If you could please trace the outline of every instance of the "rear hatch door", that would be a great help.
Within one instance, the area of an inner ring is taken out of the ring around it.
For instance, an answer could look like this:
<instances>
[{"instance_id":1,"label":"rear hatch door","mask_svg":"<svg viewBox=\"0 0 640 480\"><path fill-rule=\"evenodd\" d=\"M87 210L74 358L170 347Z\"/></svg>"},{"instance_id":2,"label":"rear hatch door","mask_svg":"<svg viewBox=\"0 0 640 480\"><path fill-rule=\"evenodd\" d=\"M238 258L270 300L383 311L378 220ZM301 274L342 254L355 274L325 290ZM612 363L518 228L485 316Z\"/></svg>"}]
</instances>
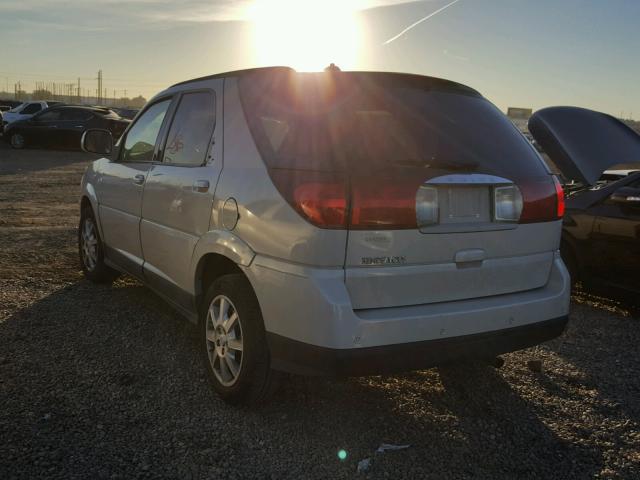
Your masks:
<instances>
[{"instance_id":1,"label":"rear hatch door","mask_svg":"<svg viewBox=\"0 0 640 480\"><path fill-rule=\"evenodd\" d=\"M560 234L560 223L556 217L554 180L537 153L501 112L480 96L438 89L427 89L395 83L378 82L384 93L373 93L353 104L356 131L351 135L351 216L345 263L345 279L354 309L381 308L442 302L498 295L542 287L547 283Z\"/></svg>"}]
</instances>

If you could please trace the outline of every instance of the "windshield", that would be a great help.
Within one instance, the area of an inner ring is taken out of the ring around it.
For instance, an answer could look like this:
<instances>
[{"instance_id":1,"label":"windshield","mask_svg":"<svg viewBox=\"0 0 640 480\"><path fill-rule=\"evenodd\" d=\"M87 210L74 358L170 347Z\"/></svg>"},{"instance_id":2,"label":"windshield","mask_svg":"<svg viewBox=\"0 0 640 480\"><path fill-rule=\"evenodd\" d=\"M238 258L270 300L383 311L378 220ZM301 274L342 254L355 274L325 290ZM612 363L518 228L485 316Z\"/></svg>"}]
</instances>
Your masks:
<instances>
[{"instance_id":1,"label":"windshield","mask_svg":"<svg viewBox=\"0 0 640 480\"><path fill-rule=\"evenodd\" d=\"M347 170L365 172L424 169L489 173L510 178L545 175L546 171L540 159L526 140L497 108L476 93L453 84L433 84L413 76L344 73L334 76L323 74L300 74L273 76L247 76L240 80L243 105L261 154L269 167L327 171Z\"/></svg>"},{"instance_id":2,"label":"windshield","mask_svg":"<svg viewBox=\"0 0 640 480\"><path fill-rule=\"evenodd\" d=\"M26 104L27 103L21 103L21 104L9 110L9 112L15 113L21 110Z\"/></svg>"}]
</instances>

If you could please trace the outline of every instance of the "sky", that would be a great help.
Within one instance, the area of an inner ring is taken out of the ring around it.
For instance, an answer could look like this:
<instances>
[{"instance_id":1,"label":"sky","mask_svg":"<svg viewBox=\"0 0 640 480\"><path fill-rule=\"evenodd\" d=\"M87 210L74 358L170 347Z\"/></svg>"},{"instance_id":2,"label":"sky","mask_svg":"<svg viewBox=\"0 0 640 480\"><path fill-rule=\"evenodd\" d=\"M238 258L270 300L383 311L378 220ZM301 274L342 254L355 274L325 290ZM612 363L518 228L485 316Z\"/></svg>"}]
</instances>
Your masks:
<instances>
[{"instance_id":1,"label":"sky","mask_svg":"<svg viewBox=\"0 0 640 480\"><path fill-rule=\"evenodd\" d=\"M23 87L30 91L37 81L76 82L79 76L84 88L96 89L97 72L101 68L108 93L151 96L174 83L199 76L255 66L288 65L300 70L320 70L332 61L344 70L402 71L445 78L470 85L504 110L510 106L538 109L550 105L578 105L629 118L640 118L640 0L454 0L245 0L0 0L0 91L20 80Z\"/></svg>"}]
</instances>

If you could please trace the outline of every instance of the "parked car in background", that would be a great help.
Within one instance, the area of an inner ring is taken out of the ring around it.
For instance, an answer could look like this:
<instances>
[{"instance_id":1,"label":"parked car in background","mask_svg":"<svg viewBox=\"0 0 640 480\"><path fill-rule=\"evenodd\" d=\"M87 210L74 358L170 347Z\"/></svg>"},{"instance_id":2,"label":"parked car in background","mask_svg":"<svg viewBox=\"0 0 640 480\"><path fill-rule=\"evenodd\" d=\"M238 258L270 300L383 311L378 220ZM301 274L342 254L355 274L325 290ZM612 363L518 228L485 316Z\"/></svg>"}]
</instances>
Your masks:
<instances>
[{"instance_id":1,"label":"parked car in background","mask_svg":"<svg viewBox=\"0 0 640 480\"><path fill-rule=\"evenodd\" d=\"M564 200L561 187L529 143L496 107L473 89L453 82L419 75L361 72L297 73L289 68L265 68L211 76L180 83L158 94L143 109L113 149L109 133L88 129L83 140L84 150L111 155L91 163L83 177L78 249L85 276L95 282L110 282L122 271L141 279L199 326L198 348L213 388L229 403L249 403L262 400L271 391L277 371L316 375L363 375L425 368L462 359L489 360L499 354L528 347L562 334L569 312L570 279L559 253Z\"/></svg>"},{"instance_id":2,"label":"parked car in background","mask_svg":"<svg viewBox=\"0 0 640 480\"><path fill-rule=\"evenodd\" d=\"M22 104L24 102L15 100L0 99L0 112L2 112L10 110Z\"/></svg>"},{"instance_id":3,"label":"parked car in background","mask_svg":"<svg viewBox=\"0 0 640 480\"><path fill-rule=\"evenodd\" d=\"M35 146L70 149L79 149L82 135L87 129L94 128L108 130L117 140L131 121L122 118L110 109L99 107L69 106L57 106L45 110L29 119L13 122L6 127L4 138L14 148L18 149L28 146Z\"/></svg>"},{"instance_id":4,"label":"parked car in background","mask_svg":"<svg viewBox=\"0 0 640 480\"><path fill-rule=\"evenodd\" d=\"M608 287L624 296L638 295L640 291L640 174L637 169L628 168L613 170L605 170L613 165L637 163L640 169L640 136L622 122L607 114L573 107L555 107L535 112L529 123L529 129L565 178L566 207L561 248L562 255L575 283L580 280L594 285Z\"/></svg>"},{"instance_id":5,"label":"parked car in background","mask_svg":"<svg viewBox=\"0 0 640 480\"><path fill-rule=\"evenodd\" d=\"M139 111L139 109L125 108L113 107L115 108L111 108L122 117L128 119L132 120Z\"/></svg>"},{"instance_id":6,"label":"parked car in background","mask_svg":"<svg viewBox=\"0 0 640 480\"><path fill-rule=\"evenodd\" d=\"M3 131L6 130L7 125L20 120L25 120L50 107L56 105L61 104L61 102L53 101L28 101L30 102L25 102L7 111L2 113L2 127Z\"/></svg>"}]
</instances>

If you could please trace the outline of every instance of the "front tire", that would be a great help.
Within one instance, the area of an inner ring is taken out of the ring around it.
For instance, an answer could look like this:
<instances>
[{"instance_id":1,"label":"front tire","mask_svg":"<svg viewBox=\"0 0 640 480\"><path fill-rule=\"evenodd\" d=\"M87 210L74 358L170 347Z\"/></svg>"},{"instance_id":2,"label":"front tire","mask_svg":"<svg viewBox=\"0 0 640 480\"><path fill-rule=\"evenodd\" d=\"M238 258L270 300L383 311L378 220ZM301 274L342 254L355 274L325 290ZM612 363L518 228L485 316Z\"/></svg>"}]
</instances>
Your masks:
<instances>
[{"instance_id":1,"label":"front tire","mask_svg":"<svg viewBox=\"0 0 640 480\"><path fill-rule=\"evenodd\" d=\"M266 341L263 320L259 305L252 288L247 279L242 274L229 274L216 279L206 292L201 315L198 342L208 379L219 396L228 404L258 404L267 401L276 389L278 374L270 368L270 358Z\"/></svg>"},{"instance_id":2,"label":"front tire","mask_svg":"<svg viewBox=\"0 0 640 480\"><path fill-rule=\"evenodd\" d=\"M119 275L119 273L105 264L104 259L104 252L95 217L90 207L86 207L82 209L79 230L78 241L80 261L83 272L86 278L95 283L112 283Z\"/></svg>"}]
</instances>

